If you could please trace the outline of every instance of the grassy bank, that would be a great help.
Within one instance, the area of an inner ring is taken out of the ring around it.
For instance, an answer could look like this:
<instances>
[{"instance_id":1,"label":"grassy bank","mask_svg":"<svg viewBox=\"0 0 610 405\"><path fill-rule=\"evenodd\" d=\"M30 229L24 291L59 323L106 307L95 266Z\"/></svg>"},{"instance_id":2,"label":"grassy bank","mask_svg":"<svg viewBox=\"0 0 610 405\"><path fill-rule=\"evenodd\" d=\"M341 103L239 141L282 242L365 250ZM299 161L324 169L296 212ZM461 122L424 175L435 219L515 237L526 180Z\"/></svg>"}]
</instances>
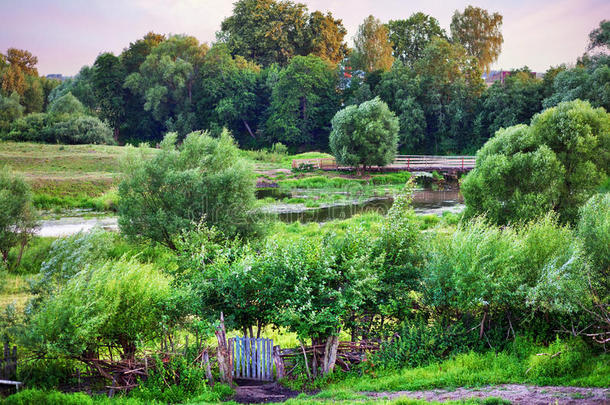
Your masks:
<instances>
[{"instance_id":1,"label":"grassy bank","mask_svg":"<svg viewBox=\"0 0 610 405\"><path fill-rule=\"evenodd\" d=\"M128 151L126 147L101 145L61 145L11 142L0 142L0 165L8 165L15 171L23 175L34 191L34 200L37 207L42 209L71 208L113 209L113 198L112 189L116 186L120 172L120 160ZM151 155L155 153L155 149L148 149Z\"/></svg>"}]
</instances>

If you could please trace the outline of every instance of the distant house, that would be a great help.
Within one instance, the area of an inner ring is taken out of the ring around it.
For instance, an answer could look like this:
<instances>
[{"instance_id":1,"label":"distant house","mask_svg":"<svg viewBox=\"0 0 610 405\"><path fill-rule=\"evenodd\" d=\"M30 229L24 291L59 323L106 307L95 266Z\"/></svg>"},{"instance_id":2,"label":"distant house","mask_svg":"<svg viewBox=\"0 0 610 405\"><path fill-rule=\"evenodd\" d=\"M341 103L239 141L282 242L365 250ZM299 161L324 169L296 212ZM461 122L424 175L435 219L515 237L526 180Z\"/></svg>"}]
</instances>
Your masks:
<instances>
[{"instance_id":1,"label":"distant house","mask_svg":"<svg viewBox=\"0 0 610 405\"><path fill-rule=\"evenodd\" d=\"M49 74L45 76L48 79L52 79L62 81L62 82L69 78L69 77L64 76L61 74Z\"/></svg>"}]
</instances>

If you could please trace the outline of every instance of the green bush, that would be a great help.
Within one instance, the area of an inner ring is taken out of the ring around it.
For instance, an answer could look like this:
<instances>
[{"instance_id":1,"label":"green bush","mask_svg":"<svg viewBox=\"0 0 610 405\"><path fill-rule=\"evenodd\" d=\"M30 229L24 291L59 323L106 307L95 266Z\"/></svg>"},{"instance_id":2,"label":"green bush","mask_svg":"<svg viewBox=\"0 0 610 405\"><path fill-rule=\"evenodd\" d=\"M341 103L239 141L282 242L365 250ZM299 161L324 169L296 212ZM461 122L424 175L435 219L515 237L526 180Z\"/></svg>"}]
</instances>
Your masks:
<instances>
[{"instance_id":1,"label":"green bush","mask_svg":"<svg viewBox=\"0 0 610 405\"><path fill-rule=\"evenodd\" d=\"M7 398L1 402L4 405L93 405L94 403L93 399L84 393L76 393L68 394L56 391L46 391L35 389L27 389L29 390L22 391Z\"/></svg>"},{"instance_id":2,"label":"green bush","mask_svg":"<svg viewBox=\"0 0 610 405\"><path fill-rule=\"evenodd\" d=\"M89 116L85 116L73 115L66 119L55 123L47 130L56 142L66 144L115 144L113 137L112 131L108 125L95 117Z\"/></svg>"},{"instance_id":3,"label":"green bush","mask_svg":"<svg viewBox=\"0 0 610 405\"><path fill-rule=\"evenodd\" d=\"M49 113L55 116L77 115L84 114L85 108L81 102L69 92L56 99L51 102L48 109Z\"/></svg>"},{"instance_id":4,"label":"green bush","mask_svg":"<svg viewBox=\"0 0 610 405\"><path fill-rule=\"evenodd\" d=\"M173 311L170 318L169 314L173 292L170 288L170 279L152 266L122 259L115 262L95 263L88 268L81 269L53 294L43 299L32 314L24 335L24 344L37 352L44 352L47 356L76 357L89 353L95 353L100 345L115 345L120 347L122 359L132 359L138 349L137 344L146 342L155 337L162 324L170 327L177 316Z\"/></svg>"},{"instance_id":5,"label":"green bush","mask_svg":"<svg viewBox=\"0 0 610 405\"><path fill-rule=\"evenodd\" d=\"M34 237L25 249L20 264L12 272L16 274L33 274L39 272L42 264L48 257L51 246L55 238L47 237ZM13 248L9 254L9 262L14 262L18 254L18 248Z\"/></svg>"},{"instance_id":6,"label":"green bush","mask_svg":"<svg viewBox=\"0 0 610 405\"><path fill-rule=\"evenodd\" d=\"M553 378L568 377L573 375L591 358L592 354L590 348L579 338L575 338L568 340L561 340L558 338L543 351L539 353L533 354L529 357L527 375L540 381L544 378Z\"/></svg>"},{"instance_id":7,"label":"green bush","mask_svg":"<svg viewBox=\"0 0 610 405\"><path fill-rule=\"evenodd\" d=\"M202 221L218 228L228 236L255 231L256 218L251 212L255 202L255 181L251 166L239 157L239 151L230 135L226 131L218 138L213 138L206 133L195 132L188 135L180 146L176 146L177 134L167 134L162 143L162 150L151 159L145 159L139 154L130 154L124 163L125 173L119 188L120 203L119 208L119 226L124 233L132 237L141 237L161 243L171 248L175 247L174 239L182 230L192 229Z\"/></svg>"},{"instance_id":8,"label":"green bush","mask_svg":"<svg viewBox=\"0 0 610 405\"><path fill-rule=\"evenodd\" d=\"M412 176L410 172L402 171L404 172L399 172L373 176L371 179L372 184L376 185L393 184L405 184Z\"/></svg>"},{"instance_id":9,"label":"green bush","mask_svg":"<svg viewBox=\"0 0 610 405\"><path fill-rule=\"evenodd\" d=\"M530 126L518 125L500 130L479 150L475 169L468 174L461 185L467 207L466 216L485 215L492 221L499 224L529 220L543 216L550 210L556 211L564 222L576 222L579 208L593 195L606 179L610 165L610 115L602 108L593 109L588 102L577 100L561 103L534 116Z\"/></svg>"},{"instance_id":10,"label":"green bush","mask_svg":"<svg viewBox=\"0 0 610 405\"><path fill-rule=\"evenodd\" d=\"M150 373L147 379L129 394L136 398L146 401L152 401L157 400L166 403L174 404L184 402L191 398L201 396L205 394L209 395L211 391L210 387L206 383L205 372L202 367L194 366L184 357L178 356L174 356L169 363L165 363L157 358L157 362L160 366Z\"/></svg>"},{"instance_id":11,"label":"green bush","mask_svg":"<svg viewBox=\"0 0 610 405\"><path fill-rule=\"evenodd\" d=\"M12 123L9 134L4 138L16 141L43 142L54 142L55 140L53 135L49 128L53 123L53 119L49 114L41 113L34 113L18 119Z\"/></svg>"},{"instance_id":12,"label":"green bush","mask_svg":"<svg viewBox=\"0 0 610 405\"><path fill-rule=\"evenodd\" d=\"M69 385L75 382L73 377L75 372L76 362L64 359L35 359L23 361L19 364L18 371L18 377L27 387L50 390L63 386Z\"/></svg>"}]
</instances>

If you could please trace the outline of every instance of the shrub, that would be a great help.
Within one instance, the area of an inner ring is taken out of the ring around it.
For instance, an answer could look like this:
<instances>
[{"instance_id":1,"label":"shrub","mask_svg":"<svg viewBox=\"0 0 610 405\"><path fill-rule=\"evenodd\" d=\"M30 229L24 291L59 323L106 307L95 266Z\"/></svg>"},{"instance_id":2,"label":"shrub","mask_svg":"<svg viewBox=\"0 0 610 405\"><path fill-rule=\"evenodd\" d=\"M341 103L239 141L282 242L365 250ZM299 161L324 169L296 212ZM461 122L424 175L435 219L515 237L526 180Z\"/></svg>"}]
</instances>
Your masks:
<instances>
[{"instance_id":1,"label":"shrub","mask_svg":"<svg viewBox=\"0 0 610 405\"><path fill-rule=\"evenodd\" d=\"M18 141L43 142L54 142L55 140L53 135L49 128L54 121L50 115L43 113L33 113L14 121L6 138L11 140Z\"/></svg>"},{"instance_id":2,"label":"shrub","mask_svg":"<svg viewBox=\"0 0 610 405\"><path fill-rule=\"evenodd\" d=\"M133 390L130 395L136 398L146 401L159 401L172 404L184 402L191 398L205 394L209 394L211 390L206 383L205 372L203 368L191 364L191 362L185 358L180 356L174 356L169 362L165 363L159 358L157 362L160 366L150 373L146 380L140 384L140 386Z\"/></svg>"},{"instance_id":3,"label":"shrub","mask_svg":"<svg viewBox=\"0 0 610 405\"><path fill-rule=\"evenodd\" d=\"M560 340L558 337L547 349L540 353L530 355L528 363L529 368L527 373L531 378L535 378L539 380L543 377L551 378L554 377L566 377L574 374L591 358L591 351L583 341L579 338L575 338L568 340Z\"/></svg>"},{"instance_id":4,"label":"shrub","mask_svg":"<svg viewBox=\"0 0 610 405\"><path fill-rule=\"evenodd\" d=\"M87 116L73 116L67 119L56 123L49 128L48 131L55 141L59 143L70 144L115 144L114 140L112 136L112 131L108 125L95 117Z\"/></svg>"},{"instance_id":5,"label":"shrub","mask_svg":"<svg viewBox=\"0 0 610 405\"><path fill-rule=\"evenodd\" d=\"M162 144L162 150L150 160L133 153L125 163L125 175L119 186L119 224L123 232L130 236L137 236L159 242L171 248L176 247L173 240L183 229L191 229L202 220L217 227L228 236L252 231L254 219L250 212L255 202L255 182L251 167L241 158L232 138L226 131L218 138L212 138L206 133L195 132L188 135L180 147L176 147L177 134L168 134Z\"/></svg>"},{"instance_id":6,"label":"shrub","mask_svg":"<svg viewBox=\"0 0 610 405\"><path fill-rule=\"evenodd\" d=\"M50 356L79 357L86 353L95 353L99 345L117 345L121 350L122 359L132 359L137 348L136 342L145 342L155 336L160 326L160 322L171 322L165 316L166 306L171 298L170 280L151 265L140 264L134 261L120 260L118 261L95 264L73 276L57 293L44 299L33 313L24 337L25 343L35 351L45 353Z\"/></svg>"},{"instance_id":7,"label":"shrub","mask_svg":"<svg viewBox=\"0 0 610 405\"><path fill-rule=\"evenodd\" d=\"M93 399L84 393L76 393L68 394L56 391L46 391L35 389L27 389L29 390L22 391L7 398L1 403L4 405L93 405L94 403Z\"/></svg>"}]
</instances>

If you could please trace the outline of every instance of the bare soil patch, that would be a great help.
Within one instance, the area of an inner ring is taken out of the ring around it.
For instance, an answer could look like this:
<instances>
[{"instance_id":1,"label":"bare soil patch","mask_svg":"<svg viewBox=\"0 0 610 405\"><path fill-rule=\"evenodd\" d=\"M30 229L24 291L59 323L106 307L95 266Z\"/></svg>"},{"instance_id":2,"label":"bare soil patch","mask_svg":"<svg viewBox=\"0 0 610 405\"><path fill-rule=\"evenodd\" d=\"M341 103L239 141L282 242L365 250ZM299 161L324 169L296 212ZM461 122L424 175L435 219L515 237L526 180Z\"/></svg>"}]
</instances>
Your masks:
<instances>
[{"instance_id":1,"label":"bare soil patch","mask_svg":"<svg viewBox=\"0 0 610 405\"><path fill-rule=\"evenodd\" d=\"M374 392L364 392L369 398L382 399L411 398L442 402L452 400L463 400L474 398L498 397L510 401L514 404L542 405L555 404L561 405L576 404L597 404L610 405L610 388L586 388L576 387L536 386L513 384L497 385L477 388L458 388L454 390L447 390L443 389L420 391Z\"/></svg>"},{"instance_id":2,"label":"bare soil patch","mask_svg":"<svg viewBox=\"0 0 610 405\"><path fill-rule=\"evenodd\" d=\"M283 402L289 399L297 396L300 392L291 390L277 383L268 383L270 384L254 385L244 385L236 387L236 392L232 400L236 402L245 404L268 403Z\"/></svg>"}]
</instances>

